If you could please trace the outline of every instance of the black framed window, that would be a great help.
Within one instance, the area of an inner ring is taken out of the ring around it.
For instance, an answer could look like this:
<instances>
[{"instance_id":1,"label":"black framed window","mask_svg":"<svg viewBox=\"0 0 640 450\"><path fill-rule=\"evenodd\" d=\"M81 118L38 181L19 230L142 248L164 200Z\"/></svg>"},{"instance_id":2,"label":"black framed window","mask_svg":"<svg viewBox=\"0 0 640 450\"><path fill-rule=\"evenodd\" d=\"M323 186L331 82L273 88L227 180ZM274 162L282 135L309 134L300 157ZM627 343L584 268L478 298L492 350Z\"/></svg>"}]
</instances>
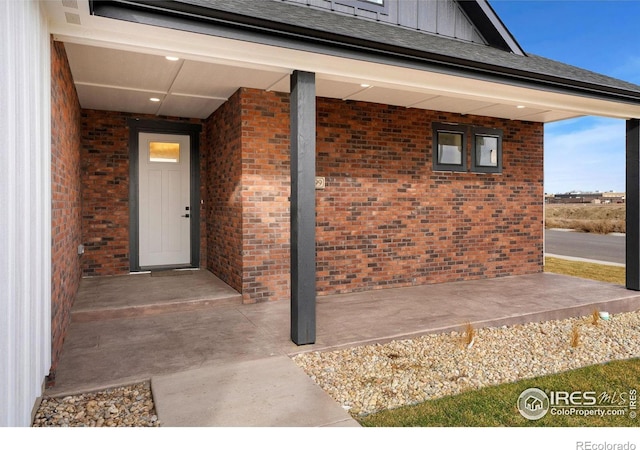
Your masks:
<instances>
[{"instance_id":1,"label":"black framed window","mask_svg":"<svg viewBox=\"0 0 640 450\"><path fill-rule=\"evenodd\" d=\"M433 166L435 171L457 171L461 172L467 170L467 127L459 125L447 124L433 124Z\"/></svg>"},{"instance_id":2,"label":"black framed window","mask_svg":"<svg viewBox=\"0 0 640 450\"><path fill-rule=\"evenodd\" d=\"M501 130L484 128L473 128L472 159L472 171L484 173L502 173L502 140L503 134Z\"/></svg>"}]
</instances>

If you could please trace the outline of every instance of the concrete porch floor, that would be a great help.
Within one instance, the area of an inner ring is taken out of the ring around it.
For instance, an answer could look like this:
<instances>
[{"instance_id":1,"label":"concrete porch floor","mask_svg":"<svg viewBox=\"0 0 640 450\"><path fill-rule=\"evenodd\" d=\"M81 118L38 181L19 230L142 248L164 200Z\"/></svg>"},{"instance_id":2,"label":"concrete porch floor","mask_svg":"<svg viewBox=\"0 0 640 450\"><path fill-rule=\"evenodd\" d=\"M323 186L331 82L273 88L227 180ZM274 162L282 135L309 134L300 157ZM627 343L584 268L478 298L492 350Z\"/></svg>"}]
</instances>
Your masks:
<instances>
[{"instance_id":1,"label":"concrete porch floor","mask_svg":"<svg viewBox=\"0 0 640 450\"><path fill-rule=\"evenodd\" d=\"M288 300L242 306L239 294L202 269L188 275L161 277L139 275L82 280L82 285L56 374L56 383L44 395L53 396L96 390L150 379L160 421L166 426L351 426L357 424L292 362L288 356L301 352L332 349L461 329L467 321L479 327L557 319L589 314L595 309L616 313L640 309L640 293L627 290L620 286L553 274L540 274L363 292L317 297L317 339L315 344L299 347L289 340L290 321Z\"/></svg>"}]
</instances>

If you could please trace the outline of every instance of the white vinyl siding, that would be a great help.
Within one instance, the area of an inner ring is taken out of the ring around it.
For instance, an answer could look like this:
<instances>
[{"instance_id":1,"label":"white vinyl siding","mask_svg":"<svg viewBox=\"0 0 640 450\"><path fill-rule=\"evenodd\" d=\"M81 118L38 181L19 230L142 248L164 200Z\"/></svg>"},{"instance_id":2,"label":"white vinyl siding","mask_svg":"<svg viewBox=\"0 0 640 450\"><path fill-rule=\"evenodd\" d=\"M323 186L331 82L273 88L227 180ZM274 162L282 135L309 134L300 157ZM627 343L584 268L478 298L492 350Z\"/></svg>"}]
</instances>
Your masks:
<instances>
[{"instance_id":1,"label":"white vinyl siding","mask_svg":"<svg viewBox=\"0 0 640 450\"><path fill-rule=\"evenodd\" d=\"M50 40L47 23L39 2L30 0L20 1L0 1L0 128L0 232L0 427L30 426L32 410L42 393L43 383L51 365L51 261L50 114Z\"/></svg>"}]
</instances>

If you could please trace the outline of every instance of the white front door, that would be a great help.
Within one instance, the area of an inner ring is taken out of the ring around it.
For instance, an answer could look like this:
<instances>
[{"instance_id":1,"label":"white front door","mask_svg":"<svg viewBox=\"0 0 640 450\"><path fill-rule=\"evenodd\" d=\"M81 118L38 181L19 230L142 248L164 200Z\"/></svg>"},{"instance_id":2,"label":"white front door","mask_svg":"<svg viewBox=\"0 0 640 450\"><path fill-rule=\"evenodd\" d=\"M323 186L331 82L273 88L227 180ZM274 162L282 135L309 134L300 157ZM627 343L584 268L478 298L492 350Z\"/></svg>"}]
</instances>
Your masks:
<instances>
[{"instance_id":1,"label":"white front door","mask_svg":"<svg viewBox=\"0 0 640 450\"><path fill-rule=\"evenodd\" d=\"M145 133L140 132L139 137L139 261L140 267L159 266L175 266L189 264L191 260L190 223L190 139L188 135Z\"/></svg>"}]
</instances>

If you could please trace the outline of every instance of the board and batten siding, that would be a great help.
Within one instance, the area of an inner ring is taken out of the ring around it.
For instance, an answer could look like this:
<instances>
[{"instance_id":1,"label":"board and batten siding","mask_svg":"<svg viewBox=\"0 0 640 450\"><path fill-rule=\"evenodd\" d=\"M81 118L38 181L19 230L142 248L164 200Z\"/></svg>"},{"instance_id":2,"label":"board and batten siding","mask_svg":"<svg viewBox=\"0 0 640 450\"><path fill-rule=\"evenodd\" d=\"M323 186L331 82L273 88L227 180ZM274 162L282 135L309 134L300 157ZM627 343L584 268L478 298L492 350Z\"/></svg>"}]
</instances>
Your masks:
<instances>
[{"instance_id":1,"label":"board and batten siding","mask_svg":"<svg viewBox=\"0 0 640 450\"><path fill-rule=\"evenodd\" d=\"M50 118L50 39L47 22L38 1L0 1L0 46L2 63L0 67L0 208L0 341L0 426L8 427L30 426L33 409L43 390L43 384L51 365L51 257Z\"/></svg>"},{"instance_id":2,"label":"board and batten siding","mask_svg":"<svg viewBox=\"0 0 640 450\"><path fill-rule=\"evenodd\" d=\"M305 5L313 8L328 9L335 12L427 32L471 42L486 44L484 39L455 0L385 0L384 7L380 9L375 2L368 2L364 0L280 0L287 2Z\"/></svg>"}]
</instances>

